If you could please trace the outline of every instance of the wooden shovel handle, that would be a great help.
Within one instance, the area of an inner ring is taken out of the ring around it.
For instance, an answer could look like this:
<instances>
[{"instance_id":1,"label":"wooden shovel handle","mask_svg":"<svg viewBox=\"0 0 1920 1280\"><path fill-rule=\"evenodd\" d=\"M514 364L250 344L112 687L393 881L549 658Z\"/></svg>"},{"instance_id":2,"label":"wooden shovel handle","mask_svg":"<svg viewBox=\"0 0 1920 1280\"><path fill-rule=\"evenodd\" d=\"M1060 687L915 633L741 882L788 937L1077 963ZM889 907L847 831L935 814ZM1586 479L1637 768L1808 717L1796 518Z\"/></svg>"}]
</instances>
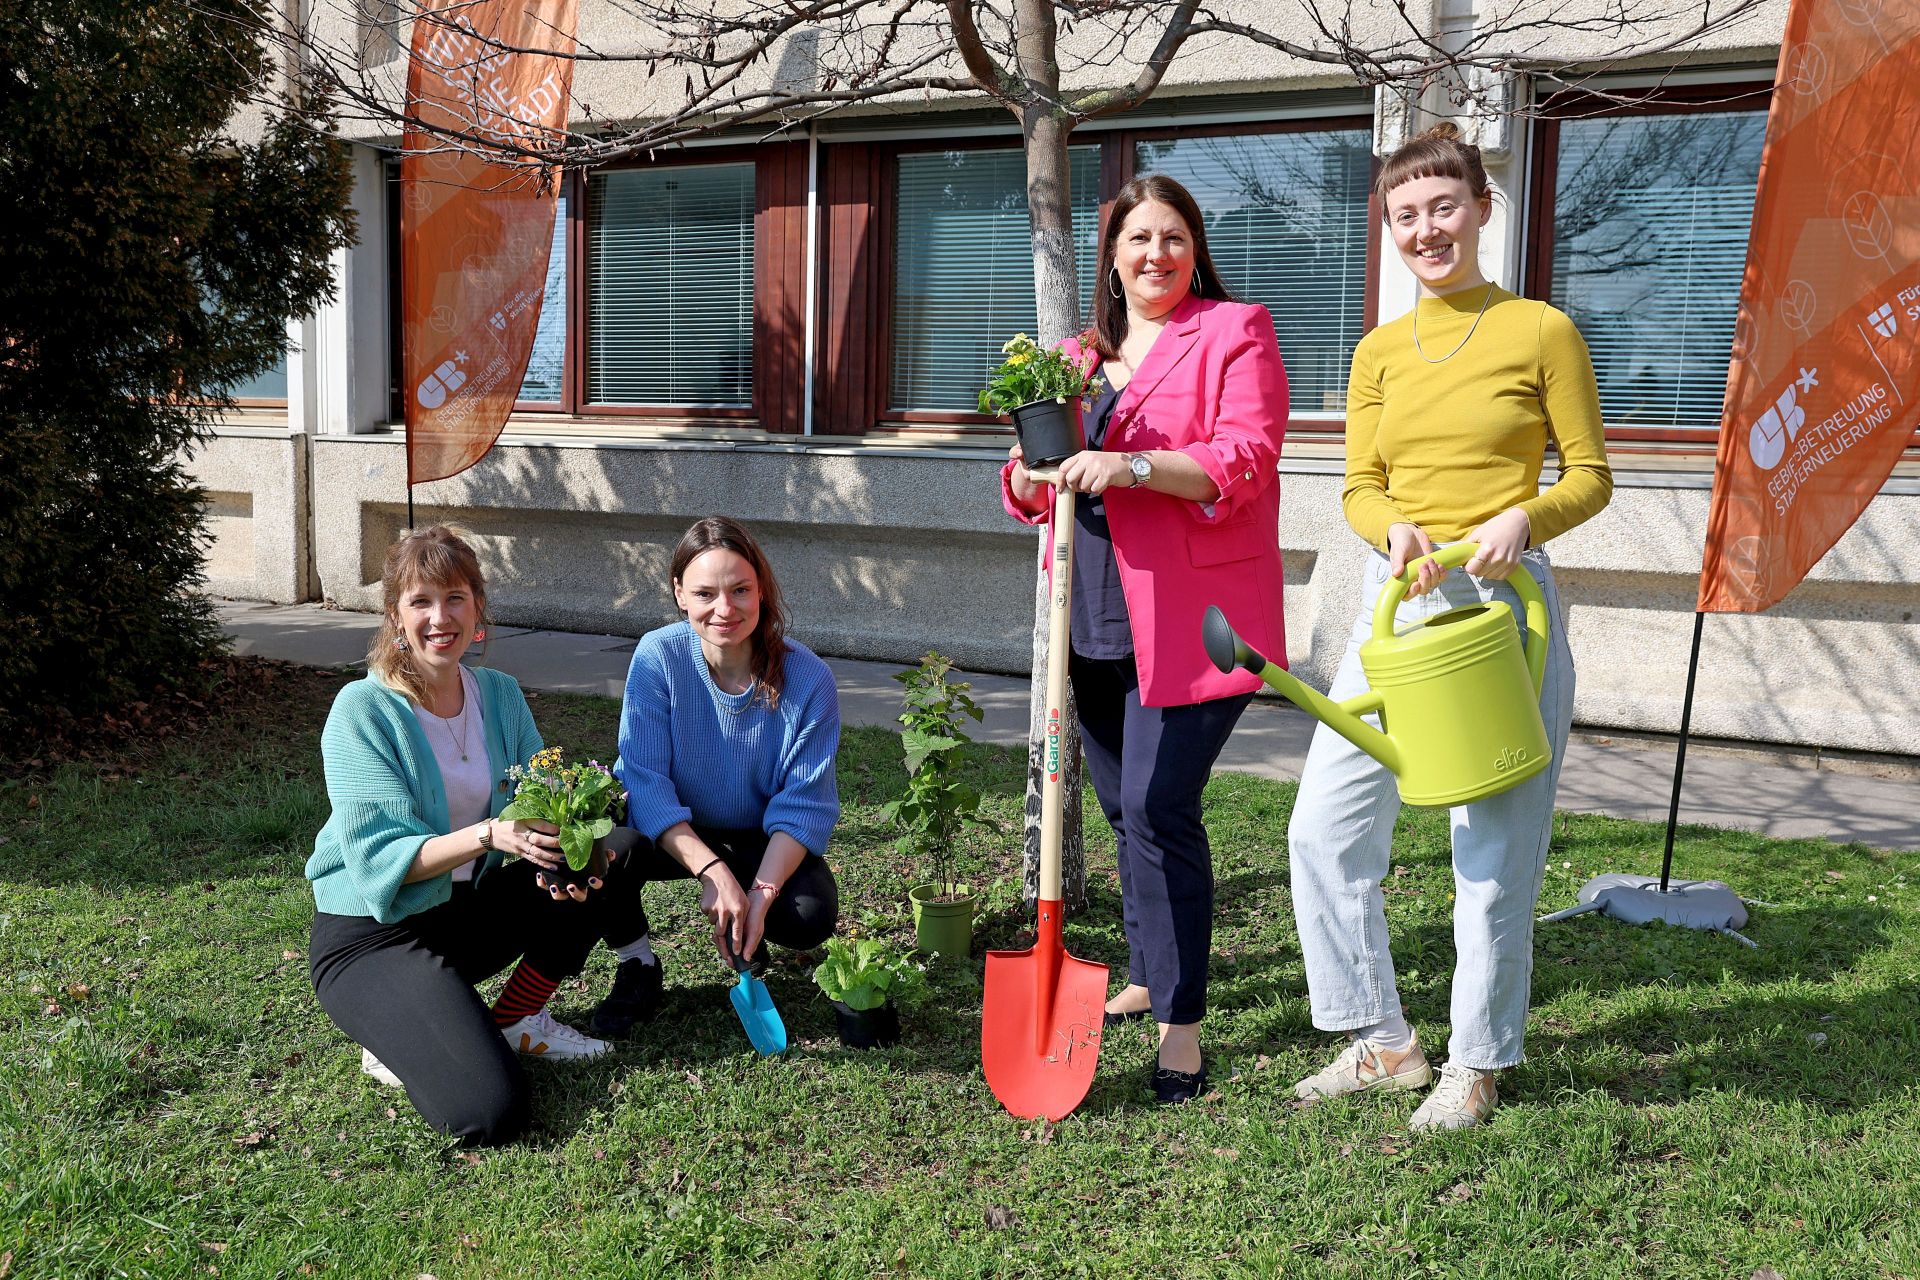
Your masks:
<instances>
[{"instance_id":1,"label":"wooden shovel handle","mask_svg":"<svg viewBox=\"0 0 1920 1280\"><path fill-rule=\"evenodd\" d=\"M1046 680L1047 721L1043 768L1039 882L1039 899L1044 902L1059 902L1062 896L1063 774L1066 763L1062 758L1070 656L1069 632L1076 494L1070 487L1057 486L1052 526L1053 541Z\"/></svg>"}]
</instances>

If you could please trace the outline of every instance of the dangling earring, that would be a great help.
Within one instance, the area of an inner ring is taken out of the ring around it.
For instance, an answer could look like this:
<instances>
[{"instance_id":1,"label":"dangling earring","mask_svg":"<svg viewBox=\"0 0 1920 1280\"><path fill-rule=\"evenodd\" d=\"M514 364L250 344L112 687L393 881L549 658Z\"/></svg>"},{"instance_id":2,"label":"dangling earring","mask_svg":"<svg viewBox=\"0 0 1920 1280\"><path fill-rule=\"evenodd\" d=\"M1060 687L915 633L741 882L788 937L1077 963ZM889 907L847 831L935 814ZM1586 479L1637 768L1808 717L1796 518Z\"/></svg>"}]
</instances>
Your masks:
<instances>
[{"instance_id":1,"label":"dangling earring","mask_svg":"<svg viewBox=\"0 0 1920 1280\"><path fill-rule=\"evenodd\" d=\"M1111 278L1109 285L1111 295L1117 298L1123 297L1117 265L1110 268Z\"/></svg>"},{"instance_id":2,"label":"dangling earring","mask_svg":"<svg viewBox=\"0 0 1920 1280\"><path fill-rule=\"evenodd\" d=\"M472 640L477 643L485 641L487 633L484 627L475 629Z\"/></svg>"},{"instance_id":3,"label":"dangling earring","mask_svg":"<svg viewBox=\"0 0 1920 1280\"><path fill-rule=\"evenodd\" d=\"M403 653L409 651L409 646L404 636L396 635L392 640L392 647L396 650Z\"/></svg>"},{"instance_id":4,"label":"dangling earring","mask_svg":"<svg viewBox=\"0 0 1920 1280\"><path fill-rule=\"evenodd\" d=\"M1202 296L1202 273L1197 263L1193 273L1191 287L1193 293L1197 296Z\"/></svg>"}]
</instances>

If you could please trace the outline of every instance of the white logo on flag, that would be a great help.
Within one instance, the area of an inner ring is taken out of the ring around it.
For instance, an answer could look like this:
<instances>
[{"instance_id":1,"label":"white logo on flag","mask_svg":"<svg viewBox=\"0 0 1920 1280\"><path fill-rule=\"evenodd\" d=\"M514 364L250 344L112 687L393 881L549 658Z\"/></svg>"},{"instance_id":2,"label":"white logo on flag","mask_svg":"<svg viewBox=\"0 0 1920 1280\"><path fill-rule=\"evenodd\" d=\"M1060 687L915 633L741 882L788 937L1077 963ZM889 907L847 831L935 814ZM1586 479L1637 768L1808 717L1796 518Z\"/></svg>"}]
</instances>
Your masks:
<instances>
[{"instance_id":1,"label":"white logo on flag","mask_svg":"<svg viewBox=\"0 0 1920 1280\"><path fill-rule=\"evenodd\" d=\"M1869 319L1874 329L1885 337L1894 337L1898 328L1892 304L1883 304L1870 315Z\"/></svg>"},{"instance_id":2,"label":"white logo on flag","mask_svg":"<svg viewBox=\"0 0 1920 1280\"><path fill-rule=\"evenodd\" d=\"M1750 454L1758 467L1769 471L1781 461L1787 444L1805 424L1805 411L1797 403L1795 386L1790 384L1779 396L1774 407L1769 409L1753 424L1749 434Z\"/></svg>"},{"instance_id":3,"label":"white logo on flag","mask_svg":"<svg viewBox=\"0 0 1920 1280\"><path fill-rule=\"evenodd\" d=\"M458 369L453 361L445 361L420 383L417 390L418 403L425 409L437 409L444 403L448 395L457 390L466 382L466 375Z\"/></svg>"}]
</instances>

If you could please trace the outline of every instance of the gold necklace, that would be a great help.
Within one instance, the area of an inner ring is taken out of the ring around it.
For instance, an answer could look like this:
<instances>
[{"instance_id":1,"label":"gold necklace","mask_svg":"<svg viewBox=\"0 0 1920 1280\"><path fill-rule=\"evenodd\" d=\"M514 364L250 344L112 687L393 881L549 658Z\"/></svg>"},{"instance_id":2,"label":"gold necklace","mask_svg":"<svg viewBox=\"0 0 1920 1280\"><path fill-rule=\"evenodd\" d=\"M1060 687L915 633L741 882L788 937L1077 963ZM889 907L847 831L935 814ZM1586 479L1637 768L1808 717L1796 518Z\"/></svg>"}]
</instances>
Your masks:
<instances>
[{"instance_id":1,"label":"gold necklace","mask_svg":"<svg viewBox=\"0 0 1920 1280\"><path fill-rule=\"evenodd\" d=\"M466 742L469 712L472 700L466 696L466 692L463 687L463 709L452 717L443 717L427 708L429 714L440 721L450 743L454 745L462 762L469 760ZM460 721L460 731L456 743L452 725L454 720Z\"/></svg>"},{"instance_id":2,"label":"gold necklace","mask_svg":"<svg viewBox=\"0 0 1920 1280\"><path fill-rule=\"evenodd\" d=\"M1413 320L1413 338L1417 353L1429 364L1438 364L1450 359L1460 351L1472 337L1486 311L1495 287L1492 283L1488 283L1482 303L1468 332L1452 351L1437 359L1425 356L1418 334L1418 317L1421 299L1416 299Z\"/></svg>"}]
</instances>

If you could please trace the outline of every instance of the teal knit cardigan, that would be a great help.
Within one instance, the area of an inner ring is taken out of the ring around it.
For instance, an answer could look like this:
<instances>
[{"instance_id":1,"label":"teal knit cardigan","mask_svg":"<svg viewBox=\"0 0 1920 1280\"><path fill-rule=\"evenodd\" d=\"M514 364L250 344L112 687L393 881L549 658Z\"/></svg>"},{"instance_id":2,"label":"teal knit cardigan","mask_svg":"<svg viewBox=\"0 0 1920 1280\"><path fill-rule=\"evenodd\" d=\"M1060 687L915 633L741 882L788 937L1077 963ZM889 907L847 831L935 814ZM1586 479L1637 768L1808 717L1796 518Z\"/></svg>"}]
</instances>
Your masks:
<instances>
[{"instance_id":1,"label":"teal knit cardigan","mask_svg":"<svg viewBox=\"0 0 1920 1280\"><path fill-rule=\"evenodd\" d=\"M320 913L368 917L390 924L445 902L452 892L450 872L407 885L405 878L425 840L448 833L451 826L442 774L409 699L371 675L342 689L331 708L321 739L325 778L332 810L305 868ZM482 698L487 752L495 781L489 815L496 816L512 799L507 766L525 763L544 746L524 696L513 677L487 668L472 668ZM499 864L502 854L488 854L477 875Z\"/></svg>"}]
</instances>

